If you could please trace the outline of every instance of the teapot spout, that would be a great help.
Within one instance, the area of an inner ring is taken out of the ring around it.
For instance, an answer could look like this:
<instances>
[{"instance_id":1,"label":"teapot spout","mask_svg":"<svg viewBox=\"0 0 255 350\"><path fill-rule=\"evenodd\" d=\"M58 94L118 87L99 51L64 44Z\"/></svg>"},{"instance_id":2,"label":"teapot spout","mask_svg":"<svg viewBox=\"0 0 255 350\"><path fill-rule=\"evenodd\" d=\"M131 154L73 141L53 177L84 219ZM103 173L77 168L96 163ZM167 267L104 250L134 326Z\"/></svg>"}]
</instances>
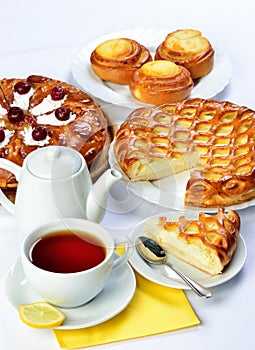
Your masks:
<instances>
[{"instance_id":1,"label":"teapot spout","mask_svg":"<svg viewBox=\"0 0 255 350\"><path fill-rule=\"evenodd\" d=\"M107 169L100 177L95 183L92 187L89 193L87 198L86 209L86 215L88 220L98 223L100 223L105 215L105 211L107 203L108 193L113 184L121 179L122 177L121 173L117 170L113 169Z\"/></svg>"}]
</instances>

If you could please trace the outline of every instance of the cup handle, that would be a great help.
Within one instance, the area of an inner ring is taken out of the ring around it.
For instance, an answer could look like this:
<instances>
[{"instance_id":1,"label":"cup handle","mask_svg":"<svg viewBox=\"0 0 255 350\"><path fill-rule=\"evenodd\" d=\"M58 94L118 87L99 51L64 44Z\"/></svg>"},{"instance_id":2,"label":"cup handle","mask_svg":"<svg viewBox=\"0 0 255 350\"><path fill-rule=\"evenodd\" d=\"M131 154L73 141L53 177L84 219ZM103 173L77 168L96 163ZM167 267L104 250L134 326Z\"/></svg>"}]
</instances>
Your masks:
<instances>
[{"instance_id":1,"label":"cup handle","mask_svg":"<svg viewBox=\"0 0 255 350\"><path fill-rule=\"evenodd\" d=\"M20 176L21 172L21 167L10 161L5 159L0 159L0 168L7 170L11 172L15 175L17 181L19 181ZM14 205L5 195L1 189L0 190L0 204L2 204L4 208L8 210L10 213L14 214L14 210L15 206Z\"/></svg>"},{"instance_id":2,"label":"cup handle","mask_svg":"<svg viewBox=\"0 0 255 350\"><path fill-rule=\"evenodd\" d=\"M134 247L133 243L130 239L130 238L126 236L121 236L123 237L114 238L115 247L117 247L120 245L124 245L124 250L123 254L114 259L112 268L115 269L117 269L122 266L126 263L133 253Z\"/></svg>"}]
</instances>

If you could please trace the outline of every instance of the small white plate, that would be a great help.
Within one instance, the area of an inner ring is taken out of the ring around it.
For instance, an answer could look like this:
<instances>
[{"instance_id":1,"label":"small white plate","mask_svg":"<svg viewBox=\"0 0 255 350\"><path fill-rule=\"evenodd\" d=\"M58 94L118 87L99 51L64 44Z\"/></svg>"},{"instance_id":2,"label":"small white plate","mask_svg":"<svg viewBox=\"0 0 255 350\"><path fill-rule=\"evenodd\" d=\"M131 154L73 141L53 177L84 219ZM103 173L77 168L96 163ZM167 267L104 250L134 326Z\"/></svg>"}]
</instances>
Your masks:
<instances>
[{"instance_id":1,"label":"small white plate","mask_svg":"<svg viewBox=\"0 0 255 350\"><path fill-rule=\"evenodd\" d=\"M136 286L136 281L134 273L129 264L125 264L125 265L112 272L102 292L90 302L80 307L74 308L59 308L66 316L64 323L55 329L66 330L84 328L99 324L113 317L125 309L131 300L134 294ZM5 282L5 289L7 298L11 305L17 310L20 304L44 301L32 288L26 279L23 270L23 269L19 258L16 263L11 267L7 274Z\"/></svg>"},{"instance_id":2,"label":"small white plate","mask_svg":"<svg viewBox=\"0 0 255 350\"><path fill-rule=\"evenodd\" d=\"M114 152L114 139L109 149L108 160L111 167L121 172L122 176L122 182L128 190L138 197L153 204L157 204L165 208L176 210L184 210L188 211L201 210L201 208L184 206L184 202L186 186L190 176L190 170L154 181L130 181L117 162ZM245 202L224 207L228 210L240 210L255 205L255 199L253 199ZM215 206L210 208L205 208L206 212L210 213L214 213L218 210Z\"/></svg>"},{"instance_id":3,"label":"small white plate","mask_svg":"<svg viewBox=\"0 0 255 350\"><path fill-rule=\"evenodd\" d=\"M131 94L127 85L120 85L104 81L97 77L91 68L90 61L90 56L92 52L99 44L108 39L124 37L130 38L135 40L149 49L153 57L157 47L165 38L170 31L169 29L161 29L149 28L147 29L139 29L116 32L100 37L86 45L77 52L72 63L71 71L77 84L87 92L107 102L135 109L146 105L135 99ZM229 83L232 75L232 66L227 54L215 49L214 67L211 72L197 81L189 97L191 98L198 97L206 99L211 98L222 91Z\"/></svg>"},{"instance_id":4,"label":"small white plate","mask_svg":"<svg viewBox=\"0 0 255 350\"><path fill-rule=\"evenodd\" d=\"M246 246L243 237L240 235L238 245L232 260L226 267L221 274L215 276L211 276L197 269L175 257L170 254L167 254L168 260L189 276L206 287L215 287L228 281L238 274L238 273L242 268L246 259ZM158 284L174 288L186 289L190 289L177 275L164 265L153 266L146 263L139 255L136 250L135 250L130 260L131 265L133 266L135 270L149 280ZM179 212L168 212L152 216L153 217L166 216L170 220L175 221L181 215L185 215L186 218L198 218L199 212ZM130 234L130 237L134 243L139 236L145 235L144 228L145 223L149 218L139 223Z\"/></svg>"}]
</instances>

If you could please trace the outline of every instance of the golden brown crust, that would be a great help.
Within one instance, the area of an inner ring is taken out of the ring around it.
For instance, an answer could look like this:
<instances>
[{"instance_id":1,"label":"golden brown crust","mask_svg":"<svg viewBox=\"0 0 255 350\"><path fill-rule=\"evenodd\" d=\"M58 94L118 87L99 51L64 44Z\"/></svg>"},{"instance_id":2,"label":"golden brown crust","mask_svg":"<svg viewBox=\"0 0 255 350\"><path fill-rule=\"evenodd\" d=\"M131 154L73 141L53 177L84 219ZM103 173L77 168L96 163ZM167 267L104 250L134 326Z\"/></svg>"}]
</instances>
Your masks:
<instances>
[{"instance_id":1,"label":"golden brown crust","mask_svg":"<svg viewBox=\"0 0 255 350\"><path fill-rule=\"evenodd\" d=\"M90 60L91 62L91 66L97 76L104 80L120 84L129 84L130 78L132 74L136 69L141 67L145 63L152 60L151 54L148 49L136 41L132 39L126 38L117 38L115 39L111 39L104 42L97 46L91 54Z\"/></svg>"},{"instance_id":2,"label":"golden brown crust","mask_svg":"<svg viewBox=\"0 0 255 350\"><path fill-rule=\"evenodd\" d=\"M172 61L187 68L190 72L193 79L199 78L207 74L212 70L214 62L214 51L209 41L204 37L202 35L200 31L189 29L184 30L178 30L174 32L168 34L163 42L157 47L155 55L156 60L160 59Z\"/></svg>"},{"instance_id":3,"label":"golden brown crust","mask_svg":"<svg viewBox=\"0 0 255 350\"><path fill-rule=\"evenodd\" d=\"M213 100L205 100L197 98L170 104L166 104L153 108L141 108L132 112L117 131L114 146L116 157L123 170L131 180L153 180L188 170L190 171L190 179L187 185L185 199L185 205L194 207L223 207L245 202L255 198L255 160L254 156L255 142L255 112L245 107L241 107L229 102L221 102Z\"/></svg>"},{"instance_id":4,"label":"golden brown crust","mask_svg":"<svg viewBox=\"0 0 255 350\"><path fill-rule=\"evenodd\" d=\"M175 221L170 221L165 217L160 217L155 220L149 219L145 229L148 236L154 239L168 252L189 263L205 272L213 275L221 273L225 266L230 263L236 250L239 238L240 228L240 218L237 212L232 210L225 212L224 208L219 208L217 213L213 215L208 215L200 211L198 219L187 219L182 215Z\"/></svg>"},{"instance_id":5,"label":"golden brown crust","mask_svg":"<svg viewBox=\"0 0 255 350\"><path fill-rule=\"evenodd\" d=\"M189 72L186 68L179 66L172 62L161 60L145 63L142 67L136 70L131 77L129 86L132 94L135 98L145 103L157 105L169 102L174 102L183 100L189 96L194 84Z\"/></svg>"},{"instance_id":6,"label":"golden brown crust","mask_svg":"<svg viewBox=\"0 0 255 350\"><path fill-rule=\"evenodd\" d=\"M107 130L107 121L102 112L98 104L88 95L77 88L64 82L40 76L33 75L25 79L4 79L0 80L0 88L4 96L6 102L5 106L8 112L10 110L14 101L14 86L20 82L25 82L29 84L33 90L33 94L29 99L29 106L23 108L24 117L23 121L15 122L9 120L7 113L0 116L1 128L14 133L6 145L0 142L0 157L7 159L21 166L26 156L31 152L41 146L37 145L27 144L22 133L25 129L30 127L33 129L39 126L45 128L49 137L49 143L46 145L62 145L73 148L80 152L84 157L89 167L90 166L104 146ZM38 122L38 118L42 115L47 115L56 111L56 106L52 110L44 113L34 114L32 108L37 106L48 96L50 96L54 87L59 87L63 88L64 94L64 100L60 103L62 108L67 109L74 118L65 125L55 125ZM0 187L5 188L17 187L17 183L14 176L5 170L0 169Z\"/></svg>"}]
</instances>

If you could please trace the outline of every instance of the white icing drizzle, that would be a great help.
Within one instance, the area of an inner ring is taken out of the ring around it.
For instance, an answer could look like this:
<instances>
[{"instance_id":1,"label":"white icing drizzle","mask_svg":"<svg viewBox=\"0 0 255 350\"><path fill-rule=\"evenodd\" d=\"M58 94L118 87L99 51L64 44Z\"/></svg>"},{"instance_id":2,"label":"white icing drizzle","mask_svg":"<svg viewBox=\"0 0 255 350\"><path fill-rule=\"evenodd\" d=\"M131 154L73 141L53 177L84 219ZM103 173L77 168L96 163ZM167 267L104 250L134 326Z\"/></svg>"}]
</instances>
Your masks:
<instances>
[{"instance_id":1,"label":"white icing drizzle","mask_svg":"<svg viewBox=\"0 0 255 350\"><path fill-rule=\"evenodd\" d=\"M39 124L57 126L61 126L66 125L72 122L76 118L76 114L74 113L70 113L70 116L68 120L62 121L56 118L55 114L55 110L53 113L41 115L37 117L37 123Z\"/></svg>"},{"instance_id":2,"label":"white icing drizzle","mask_svg":"<svg viewBox=\"0 0 255 350\"><path fill-rule=\"evenodd\" d=\"M3 147L4 147L9 143L11 138L15 132L15 131L11 130L13 131L7 129L3 129L4 131L5 137L3 141L1 142L0 143L0 148ZM6 123L2 120L0 120L0 127L3 128L4 128L5 124Z\"/></svg>"},{"instance_id":3,"label":"white icing drizzle","mask_svg":"<svg viewBox=\"0 0 255 350\"><path fill-rule=\"evenodd\" d=\"M37 141L33 139L32 134L33 129L30 125L29 127L25 127L23 131L20 132L20 134L24 137L23 142L27 145L43 146L49 144L50 139L49 135L43 140Z\"/></svg>"},{"instance_id":4,"label":"white icing drizzle","mask_svg":"<svg viewBox=\"0 0 255 350\"><path fill-rule=\"evenodd\" d=\"M34 91L35 90L31 87L27 94L19 94L18 92L14 92L14 100L12 104L10 105L13 107L18 107L24 110L28 110L30 98L33 96Z\"/></svg>"},{"instance_id":5,"label":"white icing drizzle","mask_svg":"<svg viewBox=\"0 0 255 350\"><path fill-rule=\"evenodd\" d=\"M0 147L5 147L10 141L10 140L15 132L13 131L7 130L9 129L4 129L5 137L3 141L1 142L0 143Z\"/></svg>"},{"instance_id":6,"label":"white icing drizzle","mask_svg":"<svg viewBox=\"0 0 255 350\"><path fill-rule=\"evenodd\" d=\"M56 101L51 98L51 95L47 95L40 104L30 109L29 112L33 115L37 117L37 123L40 125L44 125L61 126L66 125L74 121L76 117L76 113L70 113L69 119L64 121L58 120L55 115L55 110L61 107L65 100L67 96L60 100ZM34 93L34 89L32 88L25 94L20 94L14 91L14 99L11 105L13 107L18 107L24 110L28 110L29 106L30 99ZM30 127L25 127L23 131L20 131L20 133L23 137L23 142L27 145L44 146L49 144L50 139L49 135L43 140L37 141L33 139L32 134L33 130L32 126L28 126ZM5 146L9 143L11 138L15 132L10 130L4 129L5 135L5 139L0 144L1 148ZM0 115L6 115L8 111L0 105ZM0 120L0 127L4 128L5 124L4 120Z\"/></svg>"},{"instance_id":7,"label":"white icing drizzle","mask_svg":"<svg viewBox=\"0 0 255 350\"><path fill-rule=\"evenodd\" d=\"M54 101L56 100L52 100L51 95L47 95L40 104L39 104L31 109L30 108L30 112L35 116L38 116L52 111L62 106L66 98L66 95L62 100Z\"/></svg>"},{"instance_id":8,"label":"white icing drizzle","mask_svg":"<svg viewBox=\"0 0 255 350\"><path fill-rule=\"evenodd\" d=\"M0 115L6 115L7 114L7 110L0 105Z\"/></svg>"}]
</instances>

